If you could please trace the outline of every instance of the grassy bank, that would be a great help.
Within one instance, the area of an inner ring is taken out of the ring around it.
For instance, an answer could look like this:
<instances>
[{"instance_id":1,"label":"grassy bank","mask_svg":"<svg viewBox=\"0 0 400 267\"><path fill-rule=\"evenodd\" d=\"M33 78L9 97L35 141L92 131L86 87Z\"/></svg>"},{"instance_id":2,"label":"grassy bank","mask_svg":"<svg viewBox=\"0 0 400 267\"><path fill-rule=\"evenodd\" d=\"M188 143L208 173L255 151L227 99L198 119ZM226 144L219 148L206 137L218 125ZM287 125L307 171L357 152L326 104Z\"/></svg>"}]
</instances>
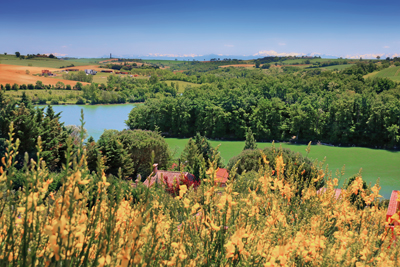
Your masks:
<instances>
[{"instance_id":1,"label":"grassy bank","mask_svg":"<svg viewBox=\"0 0 400 267\"><path fill-rule=\"evenodd\" d=\"M373 184L380 178L381 193L385 198L389 198L392 190L400 190L400 168L398 168L400 160L400 152L394 152L383 150L355 147L334 147L313 145L309 157L321 161L326 157L326 163L334 174L337 169L341 170L345 164L345 174L342 180L358 173L362 167L362 176L364 180ZM239 154L242 150L244 146L244 141L209 141L215 147L221 143L219 150L226 165L230 158ZM189 139L166 138L167 142L175 153L175 157L179 157L188 140ZM275 144L276 147L281 146L306 155L306 145L295 145L280 143ZM271 147L271 143L258 143L259 148Z\"/></svg>"}]
</instances>

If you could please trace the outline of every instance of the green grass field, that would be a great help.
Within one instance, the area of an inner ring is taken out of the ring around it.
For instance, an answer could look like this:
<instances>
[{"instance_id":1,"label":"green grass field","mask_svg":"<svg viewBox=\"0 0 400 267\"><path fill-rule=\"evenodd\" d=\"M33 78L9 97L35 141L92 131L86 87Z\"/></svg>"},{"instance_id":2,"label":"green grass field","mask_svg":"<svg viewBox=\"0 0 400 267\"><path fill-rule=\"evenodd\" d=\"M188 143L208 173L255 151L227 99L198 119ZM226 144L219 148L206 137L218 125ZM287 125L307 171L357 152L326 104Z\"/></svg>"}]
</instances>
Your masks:
<instances>
[{"instance_id":1,"label":"green grass field","mask_svg":"<svg viewBox=\"0 0 400 267\"><path fill-rule=\"evenodd\" d=\"M59 68L63 66L65 67L72 64L76 66L81 66L95 64L100 64L97 62L104 60L99 58L90 58L76 59L66 60L58 59L44 58L24 59L20 59L13 55L8 55L0 54L0 63L3 64L13 65L26 66L40 67Z\"/></svg>"},{"instance_id":2,"label":"green grass field","mask_svg":"<svg viewBox=\"0 0 400 267\"><path fill-rule=\"evenodd\" d=\"M400 81L400 66L398 67L391 67L384 69L377 73L374 77L384 78L388 78L393 80L396 81Z\"/></svg>"},{"instance_id":3,"label":"green grass field","mask_svg":"<svg viewBox=\"0 0 400 267\"><path fill-rule=\"evenodd\" d=\"M83 93L82 91L70 90L64 90L44 89L40 90L38 89L35 89L31 90L23 90L13 91L15 90L5 91L6 98L7 97L11 97L17 99L15 100L20 100L22 96L23 92L25 92L27 96L31 99L35 97L36 97L47 100L47 104L51 104L50 103L52 99L59 101L59 104L75 104L79 96Z\"/></svg>"},{"instance_id":4,"label":"green grass field","mask_svg":"<svg viewBox=\"0 0 400 267\"><path fill-rule=\"evenodd\" d=\"M338 61L342 61L340 62L346 61L349 63L355 62L358 60L350 59L337 59L331 58L333 59L323 58L313 58L309 60L311 64L318 62ZM303 64L307 59L305 58L304 59L300 59L286 60L281 62L286 65L291 65L295 63Z\"/></svg>"},{"instance_id":5,"label":"green grass field","mask_svg":"<svg viewBox=\"0 0 400 267\"><path fill-rule=\"evenodd\" d=\"M395 152L383 150L355 147L334 147L313 145L309 157L321 161L326 157L326 163L334 175L336 170L341 170L345 164L345 173L341 182L346 178L358 173L362 167L362 178L369 183L375 184L378 178L380 178L381 193L385 198L389 198L392 190L400 190L400 152ZM244 146L244 141L210 141L213 147L221 144L219 150L226 165L229 159L239 154L242 150ZM174 157L178 159L188 140L189 139L165 138L166 142L170 145L172 151L175 151ZM288 148L294 151L299 152L305 156L306 154L306 145L295 145L280 143L276 143L275 147L279 148L280 144L284 148ZM258 143L259 148L271 147L271 143Z\"/></svg>"},{"instance_id":6,"label":"green grass field","mask_svg":"<svg viewBox=\"0 0 400 267\"><path fill-rule=\"evenodd\" d=\"M322 69L326 69L331 70L338 69L339 71L350 67L354 65L355 64L347 64L343 65L337 65L325 67L321 67Z\"/></svg>"},{"instance_id":7,"label":"green grass field","mask_svg":"<svg viewBox=\"0 0 400 267\"><path fill-rule=\"evenodd\" d=\"M377 77L382 78L388 78L394 81L400 82L400 66L396 67L394 66L390 66L392 67L386 68L380 71L376 71L363 76L365 79L368 78L373 78Z\"/></svg>"},{"instance_id":8,"label":"green grass field","mask_svg":"<svg viewBox=\"0 0 400 267\"><path fill-rule=\"evenodd\" d=\"M93 75L93 82L96 83L102 83L107 84L107 80L108 76L115 75L122 77L129 77L129 75L125 75L110 73L97 72L97 74L95 75ZM140 76L136 77L134 78L136 79L149 79L148 77Z\"/></svg>"},{"instance_id":9,"label":"green grass field","mask_svg":"<svg viewBox=\"0 0 400 267\"><path fill-rule=\"evenodd\" d=\"M202 85L202 84L193 83L189 82L175 80L171 81L171 80L166 80L165 82L169 85L171 85L171 82L176 83L174 84L178 83L179 84L179 88L178 92L183 93L186 87L190 86L193 87L198 87Z\"/></svg>"}]
</instances>

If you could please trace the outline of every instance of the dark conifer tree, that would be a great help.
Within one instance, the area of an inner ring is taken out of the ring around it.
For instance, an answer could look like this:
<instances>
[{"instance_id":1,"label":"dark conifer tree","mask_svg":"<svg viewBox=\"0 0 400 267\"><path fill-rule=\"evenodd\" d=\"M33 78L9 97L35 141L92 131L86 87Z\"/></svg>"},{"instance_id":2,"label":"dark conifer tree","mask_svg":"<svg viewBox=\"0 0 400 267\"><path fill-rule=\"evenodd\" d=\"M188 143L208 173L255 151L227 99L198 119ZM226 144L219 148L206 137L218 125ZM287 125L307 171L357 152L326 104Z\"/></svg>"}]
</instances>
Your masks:
<instances>
[{"instance_id":1,"label":"dark conifer tree","mask_svg":"<svg viewBox=\"0 0 400 267\"><path fill-rule=\"evenodd\" d=\"M243 150L250 149L255 149L257 148L257 144L253 134L251 128L249 127L246 134L245 145Z\"/></svg>"}]
</instances>

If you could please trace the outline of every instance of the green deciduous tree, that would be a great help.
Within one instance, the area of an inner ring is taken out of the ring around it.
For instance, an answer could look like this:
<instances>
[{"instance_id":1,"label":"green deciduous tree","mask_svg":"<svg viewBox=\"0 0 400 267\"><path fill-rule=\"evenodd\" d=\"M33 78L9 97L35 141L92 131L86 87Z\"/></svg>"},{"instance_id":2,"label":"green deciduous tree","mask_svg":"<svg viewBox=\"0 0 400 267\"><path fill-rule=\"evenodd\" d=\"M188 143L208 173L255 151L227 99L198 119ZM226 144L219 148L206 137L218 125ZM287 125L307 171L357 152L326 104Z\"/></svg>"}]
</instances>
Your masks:
<instances>
[{"instance_id":1,"label":"green deciduous tree","mask_svg":"<svg viewBox=\"0 0 400 267\"><path fill-rule=\"evenodd\" d=\"M154 153L154 163L158 163L159 169L167 168L170 161L171 157L168 145L160 134L156 132L139 130L125 130L121 131L111 130L106 130L101 136L98 142L98 145L102 155L106 157L106 165L109 169L106 171L115 175L119 168L122 168L124 175L134 178L139 174L145 179L151 172L149 168L150 162L152 158L152 153Z\"/></svg>"}]
</instances>

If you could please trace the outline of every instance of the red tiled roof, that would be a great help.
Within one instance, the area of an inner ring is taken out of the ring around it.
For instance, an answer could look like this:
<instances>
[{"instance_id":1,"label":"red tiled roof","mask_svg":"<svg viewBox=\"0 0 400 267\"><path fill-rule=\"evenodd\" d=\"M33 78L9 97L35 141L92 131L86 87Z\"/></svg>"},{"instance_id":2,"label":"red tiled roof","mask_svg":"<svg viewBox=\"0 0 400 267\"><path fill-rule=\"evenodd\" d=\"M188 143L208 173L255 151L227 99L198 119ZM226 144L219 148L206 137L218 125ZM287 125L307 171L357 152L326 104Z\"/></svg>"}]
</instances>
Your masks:
<instances>
[{"instance_id":1,"label":"red tiled roof","mask_svg":"<svg viewBox=\"0 0 400 267\"><path fill-rule=\"evenodd\" d=\"M390 201L389 203L386 217L386 221L390 221L389 220L395 213L397 213L400 207L399 202L397 202L398 195L400 192L400 191L394 190L393 189L391 196ZM397 221L396 223L395 221L394 225L398 225Z\"/></svg>"},{"instance_id":2,"label":"red tiled roof","mask_svg":"<svg viewBox=\"0 0 400 267\"><path fill-rule=\"evenodd\" d=\"M218 168L217 172L216 173L216 177L219 183L224 184L227 182L229 175L229 173L227 169L223 168Z\"/></svg>"},{"instance_id":3,"label":"red tiled roof","mask_svg":"<svg viewBox=\"0 0 400 267\"><path fill-rule=\"evenodd\" d=\"M188 179L194 182L195 176L187 172L180 172L170 171L158 170L156 174L149 179L149 178L145 180L143 184L148 187L152 186L155 183L164 184L165 178L169 184L178 183L179 183L182 177L187 175Z\"/></svg>"}]
</instances>

